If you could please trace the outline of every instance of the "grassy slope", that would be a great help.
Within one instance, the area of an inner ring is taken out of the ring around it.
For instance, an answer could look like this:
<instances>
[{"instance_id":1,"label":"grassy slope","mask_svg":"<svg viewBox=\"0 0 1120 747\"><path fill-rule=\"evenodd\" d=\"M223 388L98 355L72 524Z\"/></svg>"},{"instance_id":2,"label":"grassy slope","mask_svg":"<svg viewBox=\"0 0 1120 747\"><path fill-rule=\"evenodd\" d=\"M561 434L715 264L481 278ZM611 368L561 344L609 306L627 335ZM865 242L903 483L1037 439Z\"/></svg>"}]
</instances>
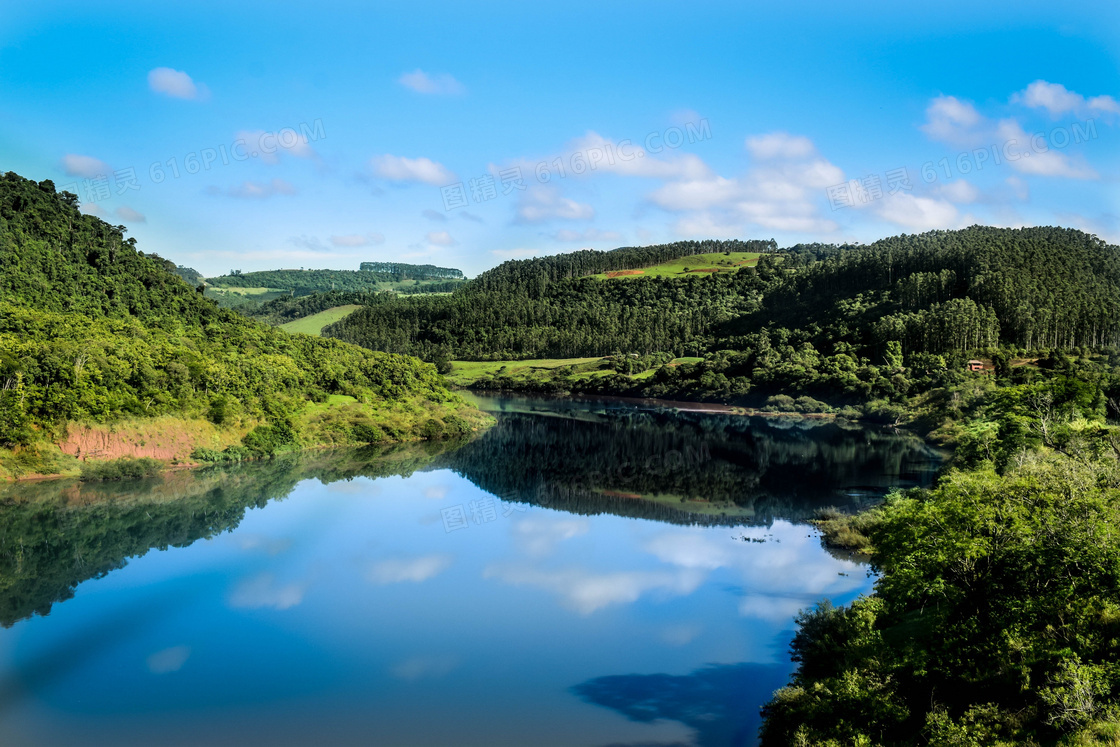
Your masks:
<instances>
[{"instance_id":1,"label":"grassy slope","mask_svg":"<svg viewBox=\"0 0 1120 747\"><path fill-rule=\"evenodd\" d=\"M630 277L676 277L683 276L687 266L690 275L705 270L715 270L721 272L733 272L743 267L756 265L761 254L753 252L712 253L693 255L676 259L641 269L640 273L629 275L619 275L618 280ZM597 279L608 279L608 272L591 276Z\"/></svg>"},{"instance_id":2,"label":"grassy slope","mask_svg":"<svg viewBox=\"0 0 1120 747\"><path fill-rule=\"evenodd\" d=\"M190 460L194 446L216 451L251 434L238 458L312 446L415 441L463 434L492 421L448 391L433 367L414 358L374 353L341 342L304 335L291 335L218 307L170 271L175 265L140 251L118 228L80 213L73 195L57 193L49 181L37 183L6 172L0 180L0 385L0 477L56 473L72 468L75 454L96 460L135 456L170 462Z\"/></svg>"},{"instance_id":3,"label":"grassy slope","mask_svg":"<svg viewBox=\"0 0 1120 747\"><path fill-rule=\"evenodd\" d=\"M354 304L334 307L312 315L281 325L280 328L291 333L301 333L313 335L319 335L323 327L342 319L361 306Z\"/></svg>"},{"instance_id":4,"label":"grassy slope","mask_svg":"<svg viewBox=\"0 0 1120 747\"><path fill-rule=\"evenodd\" d=\"M451 385L469 388L481 378L496 375L508 376L518 379L545 381L553 379L565 369L576 379L587 379L614 374L616 372L601 367L604 358L591 357L587 358L522 360L518 361L452 361L452 371L445 377ZM702 358L689 357L674 359L669 365L700 362ZM652 375L656 369L652 368L635 374L631 378L638 379L645 378Z\"/></svg>"}]
</instances>

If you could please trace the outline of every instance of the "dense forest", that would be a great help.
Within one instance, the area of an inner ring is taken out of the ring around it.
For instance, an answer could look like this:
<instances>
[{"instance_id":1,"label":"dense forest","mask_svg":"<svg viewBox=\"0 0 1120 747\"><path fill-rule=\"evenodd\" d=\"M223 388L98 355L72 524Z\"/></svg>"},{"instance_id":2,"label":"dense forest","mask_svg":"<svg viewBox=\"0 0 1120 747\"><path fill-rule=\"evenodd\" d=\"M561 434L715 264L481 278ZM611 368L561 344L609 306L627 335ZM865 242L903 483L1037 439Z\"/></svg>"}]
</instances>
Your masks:
<instances>
[{"instance_id":1,"label":"dense forest","mask_svg":"<svg viewBox=\"0 0 1120 747\"><path fill-rule=\"evenodd\" d=\"M1066 360L1027 384L1001 376L939 391L937 399L957 434L952 468L931 489L896 492L883 505L853 517L829 518L831 541L867 552L878 575L874 594L839 609L825 602L801 613L791 650L798 669L789 686L777 692L765 709L762 745L790 745L916 747L920 745L1109 745L1120 739L1120 452L1120 399L1107 406L1100 393L1104 376L1116 381L1116 367Z\"/></svg>"},{"instance_id":2,"label":"dense forest","mask_svg":"<svg viewBox=\"0 0 1120 747\"><path fill-rule=\"evenodd\" d=\"M264 288L286 290L295 296L304 296L316 293L337 291L348 292L376 292L386 290L391 285L412 281L403 290L423 288L435 280L444 292L457 288L458 281L438 275L432 276L345 270L301 270L291 269L250 272L245 273L237 272L207 279L208 284L217 288ZM452 272L463 274L457 270L448 270Z\"/></svg>"},{"instance_id":3,"label":"dense forest","mask_svg":"<svg viewBox=\"0 0 1120 747\"><path fill-rule=\"evenodd\" d=\"M391 275L401 280L408 279L420 280L441 279L463 279L464 275L461 270L436 266L428 264L419 265L391 262L362 262L359 269L363 271Z\"/></svg>"},{"instance_id":4,"label":"dense forest","mask_svg":"<svg viewBox=\"0 0 1120 747\"><path fill-rule=\"evenodd\" d=\"M378 412L397 411L397 423L411 419L431 433L433 412L462 408L461 401L445 389L434 368L413 358L372 352L337 341L288 334L218 307L172 272L173 263L135 250L135 240L124 237L124 229L79 212L75 195L56 192L51 181L33 182L9 172L0 177L0 390L0 446L24 446L56 437L71 421L104 423L160 415L204 417L217 424L261 422L268 441L296 443L300 435L291 431L291 416L313 400L324 401L331 395L344 395Z\"/></svg>"},{"instance_id":5,"label":"dense forest","mask_svg":"<svg viewBox=\"0 0 1120 747\"><path fill-rule=\"evenodd\" d=\"M705 241L600 252L591 250L526 260L509 261L480 275L449 296L406 299L362 309L323 332L377 350L408 352L430 360L445 358L488 360L603 355L616 351L649 353L660 350L699 351L711 343L710 332L718 325L752 308L761 282L757 273L720 274L714 277L691 276L681 279L651 278L623 283L602 282L587 276L605 271L642 266L699 253L774 251L773 242Z\"/></svg>"},{"instance_id":6,"label":"dense forest","mask_svg":"<svg viewBox=\"0 0 1120 747\"><path fill-rule=\"evenodd\" d=\"M846 354L880 363L894 342L903 356L936 355L1002 346L1041 350L1120 345L1120 249L1076 230L1052 228L1005 229L978 227L895 237L864 246L799 245L779 252L768 242L697 242L605 252L588 251L506 263L479 276L448 297L405 299L360 310L324 333L374 349L414 354L429 359L496 360L662 352L696 355L726 350L761 353L762 338L770 348L809 345L817 355ZM634 278L623 282L606 282L585 277L612 268L637 267L704 251L753 251L768 250L755 268L708 276Z\"/></svg>"}]
</instances>

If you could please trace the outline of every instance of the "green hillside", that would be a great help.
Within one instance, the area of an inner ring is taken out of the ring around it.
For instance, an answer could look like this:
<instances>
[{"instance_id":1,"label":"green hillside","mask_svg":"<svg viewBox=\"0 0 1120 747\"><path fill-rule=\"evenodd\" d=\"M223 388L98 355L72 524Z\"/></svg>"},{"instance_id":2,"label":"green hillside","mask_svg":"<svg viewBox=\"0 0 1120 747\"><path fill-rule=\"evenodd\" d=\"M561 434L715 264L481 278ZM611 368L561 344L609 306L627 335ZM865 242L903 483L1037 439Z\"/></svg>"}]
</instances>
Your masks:
<instances>
[{"instance_id":1,"label":"green hillside","mask_svg":"<svg viewBox=\"0 0 1120 747\"><path fill-rule=\"evenodd\" d=\"M744 267L755 265L762 255L757 252L740 252L728 251L685 256L645 267L609 271L591 276L597 279L625 279L641 277L678 277L691 273L697 274L734 272Z\"/></svg>"},{"instance_id":2,"label":"green hillside","mask_svg":"<svg viewBox=\"0 0 1120 747\"><path fill-rule=\"evenodd\" d=\"M291 333L300 333L318 336L323 327L340 320L362 306L356 305L344 305L331 308L325 310L297 320L280 325L281 329Z\"/></svg>"},{"instance_id":3,"label":"green hillside","mask_svg":"<svg viewBox=\"0 0 1120 747\"><path fill-rule=\"evenodd\" d=\"M124 423L166 416L204 420L216 427L244 432L247 451L261 454L325 440L338 443L430 437L470 428L474 411L445 389L433 368L413 358L364 350L339 341L289 334L218 307L173 273L174 264L136 250L135 241L124 237L124 229L80 213L74 195L56 192L51 181L36 183L9 172L0 177L0 386L0 445L18 449L64 438L70 425ZM316 401L327 401L331 395L345 395L352 404L305 424L297 415Z\"/></svg>"},{"instance_id":4,"label":"green hillside","mask_svg":"<svg viewBox=\"0 0 1120 747\"><path fill-rule=\"evenodd\" d=\"M294 296L304 296L316 293L337 291L342 292L372 292L391 291L407 293L414 292L434 284L445 290L453 289L461 280L461 273L457 270L449 271L459 273L458 279L440 276L412 275L405 273L383 273L359 270L307 269L284 269L241 273L237 272L207 279L207 283L213 288L233 289L238 288L264 288L285 291Z\"/></svg>"}]
</instances>

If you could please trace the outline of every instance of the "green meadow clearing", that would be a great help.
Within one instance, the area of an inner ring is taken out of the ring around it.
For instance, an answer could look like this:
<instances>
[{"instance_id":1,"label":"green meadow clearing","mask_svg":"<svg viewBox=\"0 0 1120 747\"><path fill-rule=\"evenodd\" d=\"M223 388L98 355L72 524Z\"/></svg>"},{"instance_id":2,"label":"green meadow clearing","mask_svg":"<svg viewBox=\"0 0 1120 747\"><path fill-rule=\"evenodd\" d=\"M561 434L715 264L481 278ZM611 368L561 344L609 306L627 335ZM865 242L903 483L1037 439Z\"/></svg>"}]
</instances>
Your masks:
<instances>
[{"instance_id":1,"label":"green meadow clearing","mask_svg":"<svg viewBox=\"0 0 1120 747\"><path fill-rule=\"evenodd\" d=\"M743 267L754 266L761 255L756 252L718 252L712 253L693 255L672 260L645 268L628 270L613 271L590 276L599 279L617 279L635 277L679 277L689 274L724 272L734 272Z\"/></svg>"},{"instance_id":2,"label":"green meadow clearing","mask_svg":"<svg viewBox=\"0 0 1120 747\"><path fill-rule=\"evenodd\" d=\"M586 357L566 359L536 359L513 361L452 361L452 371L444 376L451 385L468 388L480 379L492 376L506 376L516 379L531 379L547 381L561 374L568 374L575 378L589 379L602 376L614 375L615 371L605 364L606 357ZM688 357L674 359L669 365L700 362L703 358ZM634 374L630 378L639 379L651 376L656 369L650 369Z\"/></svg>"},{"instance_id":3,"label":"green meadow clearing","mask_svg":"<svg viewBox=\"0 0 1120 747\"><path fill-rule=\"evenodd\" d=\"M361 307L360 305L344 305L325 310L321 312L280 325L280 328L290 333L301 333L318 336L324 327L340 320Z\"/></svg>"}]
</instances>

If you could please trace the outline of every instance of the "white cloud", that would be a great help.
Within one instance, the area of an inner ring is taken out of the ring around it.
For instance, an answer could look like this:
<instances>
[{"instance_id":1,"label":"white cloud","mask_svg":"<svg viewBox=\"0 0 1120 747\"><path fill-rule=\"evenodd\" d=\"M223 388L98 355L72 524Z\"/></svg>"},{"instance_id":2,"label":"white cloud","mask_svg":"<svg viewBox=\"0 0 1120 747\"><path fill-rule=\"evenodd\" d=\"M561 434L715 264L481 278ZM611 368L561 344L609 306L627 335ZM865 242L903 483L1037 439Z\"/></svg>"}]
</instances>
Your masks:
<instances>
[{"instance_id":1,"label":"white cloud","mask_svg":"<svg viewBox=\"0 0 1120 747\"><path fill-rule=\"evenodd\" d=\"M292 542L291 538L272 538L258 534L245 534L239 533L234 535L234 541L242 550L250 552L259 550L271 556L277 555L287 551L291 546Z\"/></svg>"},{"instance_id":2,"label":"white cloud","mask_svg":"<svg viewBox=\"0 0 1120 747\"><path fill-rule=\"evenodd\" d=\"M191 653L191 647L180 645L153 653L146 659L147 667L152 674L167 674L179 671L186 662Z\"/></svg>"},{"instance_id":3,"label":"white cloud","mask_svg":"<svg viewBox=\"0 0 1120 747\"><path fill-rule=\"evenodd\" d=\"M368 580L377 584L391 584L407 582L416 583L421 583L437 575L447 569L453 563L453 558L448 555L433 554L424 556L394 558L388 559L375 563L370 569L367 575Z\"/></svg>"},{"instance_id":4,"label":"white cloud","mask_svg":"<svg viewBox=\"0 0 1120 747\"><path fill-rule=\"evenodd\" d=\"M960 227L962 222L956 207L946 200L927 197L919 197L903 192L887 196L875 203L875 213L884 220L914 231L923 231L937 229L950 229Z\"/></svg>"},{"instance_id":5,"label":"white cloud","mask_svg":"<svg viewBox=\"0 0 1120 747\"><path fill-rule=\"evenodd\" d=\"M457 244L456 240L451 235L448 231L433 231L426 234L426 238L429 243L438 246L453 246Z\"/></svg>"},{"instance_id":6,"label":"white cloud","mask_svg":"<svg viewBox=\"0 0 1120 747\"><path fill-rule=\"evenodd\" d=\"M739 612L744 617L762 619L776 624L787 623L792 619L802 610L812 606L812 602L807 604L805 598L787 597L775 595L751 595L741 599L739 605Z\"/></svg>"},{"instance_id":7,"label":"white cloud","mask_svg":"<svg viewBox=\"0 0 1120 747\"><path fill-rule=\"evenodd\" d=\"M195 83L187 73L166 67L159 67L150 71L147 76L150 89L154 92L159 93L175 98L190 100L205 100L209 95L208 89L203 85Z\"/></svg>"},{"instance_id":8,"label":"white cloud","mask_svg":"<svg viewBox=\"0 0 1120 747\"><path fill-rule=\"evenodd\" d=\"M323 244L321 240L316 236L301 235L290 237L287 241L293 245L315 253L326 252L330 251L329 247ZM298 252L294 254L304 255Z\"/></svg>"},{"instance_id":9,"label":"white cloud","mask_svg":"<svg viewBox=\"0 0 1120 747\"><path fill-rule=\"evenodd\" d=\"M1016 176L1011 176L1004 181L1013 191L1013 193L1018 200L1025 201L1029 199L1030 195L1029 187L1025 180Z\"/></svg>"},{"instance_id":10,"label":"white cloud","mask_svg":"<svg viewBox=\"0 0 1120 747\"><path fill-rule=\"evenodd\" d=\"M536 223L555 219L564 220L591 220L595 214L594 208L587 204L563 197L555 187L547 186L533 186L522 193L516 212L516 220L520 223Z\"/></svg>"},{"instance_id":11,"label":"white cloud","mask_svg":"<svg viewBox=\"0 0 1120 747\"><path fill-rule=\"evenodd\" d=\"M446 214L429 208L422 211L422 216L429 220L436 222L447 222L448 219Z\"/></svg>"},{"instance_id":12,"label":"white cloud","mask_svg":"<svg viewBox=\"0 0 1120 747\"><path fill-rule=\"evenodd\" d=\"M115 212L116 215L123 220L130 222L142 223L146 223L146 217L142 214L130 207L126 206L120 206Z\"/></svg>"},{"instance_id":13,"label":"white cloud","mask_svg":"<svg viewBox=\"0 0 1120 747\"><path fill-rule=\"evenodd\" d=\"M315 158L319 156L310 145L309 137L291 128L284 128L275 132L268 132L261 130L242 130L234 134L234 144L241 140L244 145L237 145L239 153L242 146L251 158L260 158L263 163L274 164L280 163L280 154L286 154L301 158Z\"/></svg>"},{"instance_id":14,"label":"white cloud","mask_svg":"<svg viewBox=\"0 0 1120 747\"><path fill-rule=\"evenodd\" d=\"M532 557L540 557L550 554L558 544L564 541L588 533L591 524L586 518L572 519L552 519L541 516L523 519L513 526L514 541L523 552Z\"/></svg>"},{"instance_id":15,"label":"white cloud","mask_svg":"<svg viewBox=\"0 0 1120 747\"><path fill-rule=\"evenodd\" d=\"M451 75L447 74L431 75L419 69L412 72L406 73L398 77L398 83L418 93L438 95L459 95L465 93L465 87Z\"/></svg>"},{"instance_id":16,"label":"white cloud","mask_svg":"<svg viewBox=\"0 0 1120 747\"><path fill-rule=\"evenodd\" d=\"M997 136L1003 144L1006 162L1016 171L1030 175L1079 179L1095 179L1100 176L1080 157L1073 157L1049 146L1044 138L1034 138L1023 130L1017 121L1013 119L1000 120L997 130Z\"/></svg>"},{"instance_id":17,"label":"white cloud","mask_svg":"<svg viewBox=\"0 0 1120 747\"><path fill-rule=\"evenodd\" d=\"M1120 113L1120 103L1110 96L1102 95L1087 99L1083 95L1070 91L1061 84L1048 82L1040 79L1033 82L1022 91L1012 95L1011 103L1018 103L1028 107L1046 109L1051 116L1056 117L1066 112L1113 113Z\"/></svg>"},{"instance_id":18,"label":"white cloud","mask_svg":"<svg viewBox=\"0 0 1120 747\"><path fill-rule=\"evenodd\" d=\"M746 138L746 148L755 159L766 160L778 158L787 159L803 159L816 155L815 147L809 138L802 136L796 136L783 132L775 132Z\"/></svg>"},{"instance_id":19,"label":"white cloud","mask_svg":"<svg viewBox=\"0 0 1120 747\"><path fill-rule=\"evenodd\" d=\"M103 219L108 217L108 213L95 203L91 203L87 202L80 205L80 210L83 214L90 215Z\"/></svg>"},{"instance_id":20,"label":"white cloud","mask_svg":"<svg viewBox=\"0 0 1120 747\"><path fill-rule=\"evenodd\" d=\"M271 573L263 573L242 583L231 594L229 601L230 607L251 609L270 608L278 610L285 610L301 604L308 587L308 581L279 585Z\"/></svg>"},{"instance_id":21,"label":"white cloud","mask_svg":"<svg viewBox=\"0 0 1120 747\"><path fill-rule=\"evenodd\" d=\"M251 199L263 199L277 195L296 195L296 189L291 183L279 178L275 178L267 182L245 181L240 185L223 190L215 186L208 187L207 192L212 195L227 195L233 197Z\"/></svg>"},{"instance_id":22,"label":"white cloud","mask_svg":"<svg viewBox=\"0 0 1120 747\"><path fill-rule=\"evenodd\" d=\"M338 247L359 247L384 243L385 239L384 235L377 233L371 233L367 234L332 235L329 239L332 245Z\"/></svg>"},{"instance_id":23,"label":"white cloud","mask_svg":"<svg viewBox=\"0 0 1120 747\"><path fill-rule=\"evenodd\" d=\"M1087 104L1090 110L1095 111L1106 112L1120 114L1120 102L1108 95L1100 95L1087 100Z\"/></svg>"},{"instance_id":24,"label":"white cloud","mask_svg":"<svg viewBox=\"0 0 1120 747\"><path fill-rule=\"evenodd\" d=\"M505 583L516 586L530 586L553 592L559 596L563 605L583 615L588 615L606 606L636 602L643 594L656 591L685 596L693 591L703 582L704 574L686 569L670 571L642 571L597 573L581 569L545 570L520 566L491 566L483 573L486 578L497 578Z\"/></svg>"},{"instance_id":25,"label":"white cloud","mask_svg":"<svg viewBox=\"0 0 1120 747\"><path fill-rule=\"evenodd\" d=\"M598 173L608 173L635 177L665 179L695 179L711 176L711 170L699 157L689 153L677 153L669 147L662 147L662 155L656 155L641 146L625 142L620 143L606 138L593 131L589 131L582 137L571 141L559 157L567 166L566 172L576 175L576 168L585 168L583 175L589 176ZM553 163L554 157L546 160L549 168L555 170ZM584 166L576 166L580 161Z\"/></svg>"},{"instance_id":26,"label":"white cloud","mask_svg":"<svg viewBox=\"0 0 1120 747\"><path fill-rule=\"evenodd\" d=\"M979 202L981 194L978 188L966 180L962 179L956 180L939 186L938 190L938 194L950 202L958 204L969 204Z\"/></svg>"},{"instance_id":27,"label":"white cloud","mask_svg":"<svg viewBox=\"0 0 1120 747\"><path fill-rule=\"evenodd\" d=\"M747 147L759 163L741 177L731 178L715 175L700 179L680 180L667 183L647 196L651 203L668 211L688 213L677 222L676 231L683 235L702 235L727 236L742 235L747 224L778 231L825 233L838 229L836 222L820 217L818 206L826 188L844 181L844 174L840 169L819 155L808 138L777 132L748 138Z\"/></svg>"},{"instance_id":28,"label":"white cloud","mask_svg":"<svg viewBox=\"0 0 1120 747\"><path fill-rule=\"evenodd\" d=\"M387 154L374 157L371 161L372 168L377 176L391 181L424 183L436 186L442 186L456 181L455 175L443 165L424 157L413 159Z\"/></svg>"},{"instance_id":29,"label":"white cloud","mask_svg":"<svg viewBox=\"0 0 1120 747\"><path fill-rule=\"evenodd\" d=\"M623 238L620 233L613 231L603 231L596 229L588 229L584 231L580 231L569 229L559 229L551 235L558 241L567 242L610 241L619 241Z\"/></svg>"},{"instance_id":30,"label":"white cloud","mask_svg":"<svg viewBox=\"0 0 1120 747\"><path fill-rule=\"evenodd\" d=\"M112 172L112 168L104 162L91 156L68 154L61 159L61 166L67 175L88 178L93 178L106 175Z\"/></svg>"},{"instance_id":31,"label":"white cloud","mask_svg":"<svg viewBox=\"0 0 1120 747\"><path fill-rule=\"evenodd\" d=\"M987 122L970 102L962 101L956 97L943 95L932 100L926 111L927 121L919 128L932 139L955 145L976 145L982 138L982 129Z\"/></svg>"}]
</instances>

